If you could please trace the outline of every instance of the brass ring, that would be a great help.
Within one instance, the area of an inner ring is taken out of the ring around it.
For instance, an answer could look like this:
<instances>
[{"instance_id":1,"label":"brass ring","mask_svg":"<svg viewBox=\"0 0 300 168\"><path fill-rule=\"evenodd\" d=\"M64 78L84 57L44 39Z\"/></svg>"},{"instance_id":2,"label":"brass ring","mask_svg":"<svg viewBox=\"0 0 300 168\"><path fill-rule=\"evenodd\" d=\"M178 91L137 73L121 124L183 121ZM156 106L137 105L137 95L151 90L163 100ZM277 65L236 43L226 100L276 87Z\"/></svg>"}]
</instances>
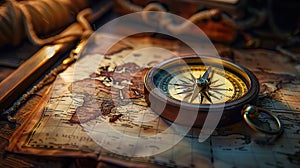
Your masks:
<instances>
[{"instance_id":1,"label":"brass ring","mask_svg":"<svg viewBox=\"0 0 300 168\"><path fill-rule=\"evenodd\" d=\"M278 117L273 114L268 110L262 108L256 107L252 105L245 105L245 106L241 112L243 117L245 121L249 127L256 131L261 132L266 134L277 135L281 134L283 131L282 123L281 122ZM262 112L269 115L270 116L276 121L277 129L273 130L267 130L260 127L256 124L252 122L250 118L252 118L258 116L260 112Z\"/></svg>"}]
</instances>

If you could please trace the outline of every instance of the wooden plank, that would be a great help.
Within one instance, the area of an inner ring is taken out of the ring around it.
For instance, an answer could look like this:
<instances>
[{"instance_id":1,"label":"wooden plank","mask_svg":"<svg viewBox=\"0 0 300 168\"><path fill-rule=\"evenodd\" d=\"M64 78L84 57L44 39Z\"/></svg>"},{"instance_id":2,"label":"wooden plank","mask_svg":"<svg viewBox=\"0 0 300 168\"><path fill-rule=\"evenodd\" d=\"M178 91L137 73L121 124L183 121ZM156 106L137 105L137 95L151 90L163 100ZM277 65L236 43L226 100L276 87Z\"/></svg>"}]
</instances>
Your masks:
<instances>
[{"instance_id":1,"label":"wooden plank","mask_svg":"<svg viewBox=\"0 0 300 168\"><path fill-rule=\"evenodd\" d=\"M20 66L11 74L0 83L0 110L3 111L9 107L16 99L20 97L23 92L25 91L49 68L61 57L61 55L71 49L74 45L74 43L66 43L62 44L49 45L42 47L39 51L26 61Z\"/></svg>"}]
</instances>

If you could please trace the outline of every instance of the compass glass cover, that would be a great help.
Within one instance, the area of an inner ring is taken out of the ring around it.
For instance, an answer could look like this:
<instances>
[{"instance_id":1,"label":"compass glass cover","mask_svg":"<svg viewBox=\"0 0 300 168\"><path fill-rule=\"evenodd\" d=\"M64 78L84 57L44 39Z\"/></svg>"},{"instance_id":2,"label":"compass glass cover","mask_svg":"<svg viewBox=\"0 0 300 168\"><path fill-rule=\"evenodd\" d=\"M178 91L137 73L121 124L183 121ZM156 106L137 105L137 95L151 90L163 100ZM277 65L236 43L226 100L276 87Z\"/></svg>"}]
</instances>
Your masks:
<instances>
[{"instance_id":1,"label":"compass glass cover","mask_svg":"<svg viewBox=\"0 0 300 168\"><path fill-rule=\"evenodd\" d=\"M159 88L166 96L172 99L192 104L214 104L230 102L240 98L245 95L248 91L247 82L239 75L232 72L228 69L222 67L211 65L197 64L171 64L173 63L165 65L162 69L161 67L154 76L154 83L155 87Z\"/></svg>"}]
</instances>

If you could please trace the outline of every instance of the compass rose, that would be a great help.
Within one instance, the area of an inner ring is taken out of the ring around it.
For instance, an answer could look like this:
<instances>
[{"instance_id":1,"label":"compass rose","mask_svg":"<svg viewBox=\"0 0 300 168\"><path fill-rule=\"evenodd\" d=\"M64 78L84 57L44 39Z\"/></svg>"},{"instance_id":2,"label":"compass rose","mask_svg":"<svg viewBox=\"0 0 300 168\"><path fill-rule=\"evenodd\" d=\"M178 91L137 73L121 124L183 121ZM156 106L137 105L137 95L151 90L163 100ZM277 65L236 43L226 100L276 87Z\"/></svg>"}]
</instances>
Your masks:
<instances>
[{"instance_id":1,"label":"compass rose","mask_svg":"<svg viewBox=\"0 0 300 168\"><path fill-rule=\"evenodd\" d=\"M217 79L213 79L215 72L211 67L208 67L207 69L201 77L201 73L198 79L191 72L190 75L191 79L187 78L190 82L188 82L184 80L179 80L184 83L173 84L175 85L181 89L183 89L179 92L176 93L179 94L186 94L183 99L184 100L190 103L194 102L196 98L198 98L201 105L202 104L204 99L208 100L212 105L213 103L211 97L213 97L216 99L221 100L219 99L221 98L216 95L221 95L225 96L225 94L219 91L233 91L230 89L222 88L218 88L226 84L222 83L217 85L213 85L219 80Z\"/></svg>"}]
</instances>

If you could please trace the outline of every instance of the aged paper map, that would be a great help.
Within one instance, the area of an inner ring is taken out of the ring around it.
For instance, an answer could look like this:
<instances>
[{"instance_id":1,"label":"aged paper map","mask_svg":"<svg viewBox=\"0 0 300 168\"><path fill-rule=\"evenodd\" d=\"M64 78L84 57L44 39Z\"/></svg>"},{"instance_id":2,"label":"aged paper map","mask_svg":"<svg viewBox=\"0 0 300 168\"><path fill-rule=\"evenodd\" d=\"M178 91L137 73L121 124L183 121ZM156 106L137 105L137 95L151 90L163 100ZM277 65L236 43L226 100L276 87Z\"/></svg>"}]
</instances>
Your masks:
<instances>
[{"instance_id":1,"label":"aged paper map","mask_svg":"<svg viewBox=\"0 0 300 168\"><path fill-rule=\"evenodd\" d=\"M104 55L102 51L106 44L98 44L92 49L74 65L59 75L51 91L47 100L41 103L41 107L35 110L28 121L13 136L8 150L13 152L46 156L61 156L90 157L124 166L138 166L153 167L157 166L178 167L300 167L300 82L299 75L300 65L286 57L275 52L264 50L235 50L230 59L250 69L259 79L261 90L257 105L273 112L283 122L284 130L283 134L274 141L270 142L270 137L254 132L242 121L228 126L216 129L211 137L202 143L198 142L199 130L193 129L177 144L165 152L146 157L128 157L141 150L158 151L158 146L154 144L144 144L142 149L134 142L129 142L109 131L108 126L126 135L148 138L154 134L161 133L168 127L168 123L152 112L145 102L143 80L145 73L162 59L168 59L175 56L164 50L153 53L152 47L162 47L177 54L184 54L188 53L178 42L166 39L130 37L117 44ZM103 137L100 147L87 132L94 132ZM121 156L101 147L106 145L114 147L114 151L125 151ZM92 60L99 62L98 67L94 67L89 64ZM140 122L140 118L145 119L149 122ZM101 109L96 111L94 107ZM167 140L172 143L173 139Z\"/></svg>"}]
</instances>

